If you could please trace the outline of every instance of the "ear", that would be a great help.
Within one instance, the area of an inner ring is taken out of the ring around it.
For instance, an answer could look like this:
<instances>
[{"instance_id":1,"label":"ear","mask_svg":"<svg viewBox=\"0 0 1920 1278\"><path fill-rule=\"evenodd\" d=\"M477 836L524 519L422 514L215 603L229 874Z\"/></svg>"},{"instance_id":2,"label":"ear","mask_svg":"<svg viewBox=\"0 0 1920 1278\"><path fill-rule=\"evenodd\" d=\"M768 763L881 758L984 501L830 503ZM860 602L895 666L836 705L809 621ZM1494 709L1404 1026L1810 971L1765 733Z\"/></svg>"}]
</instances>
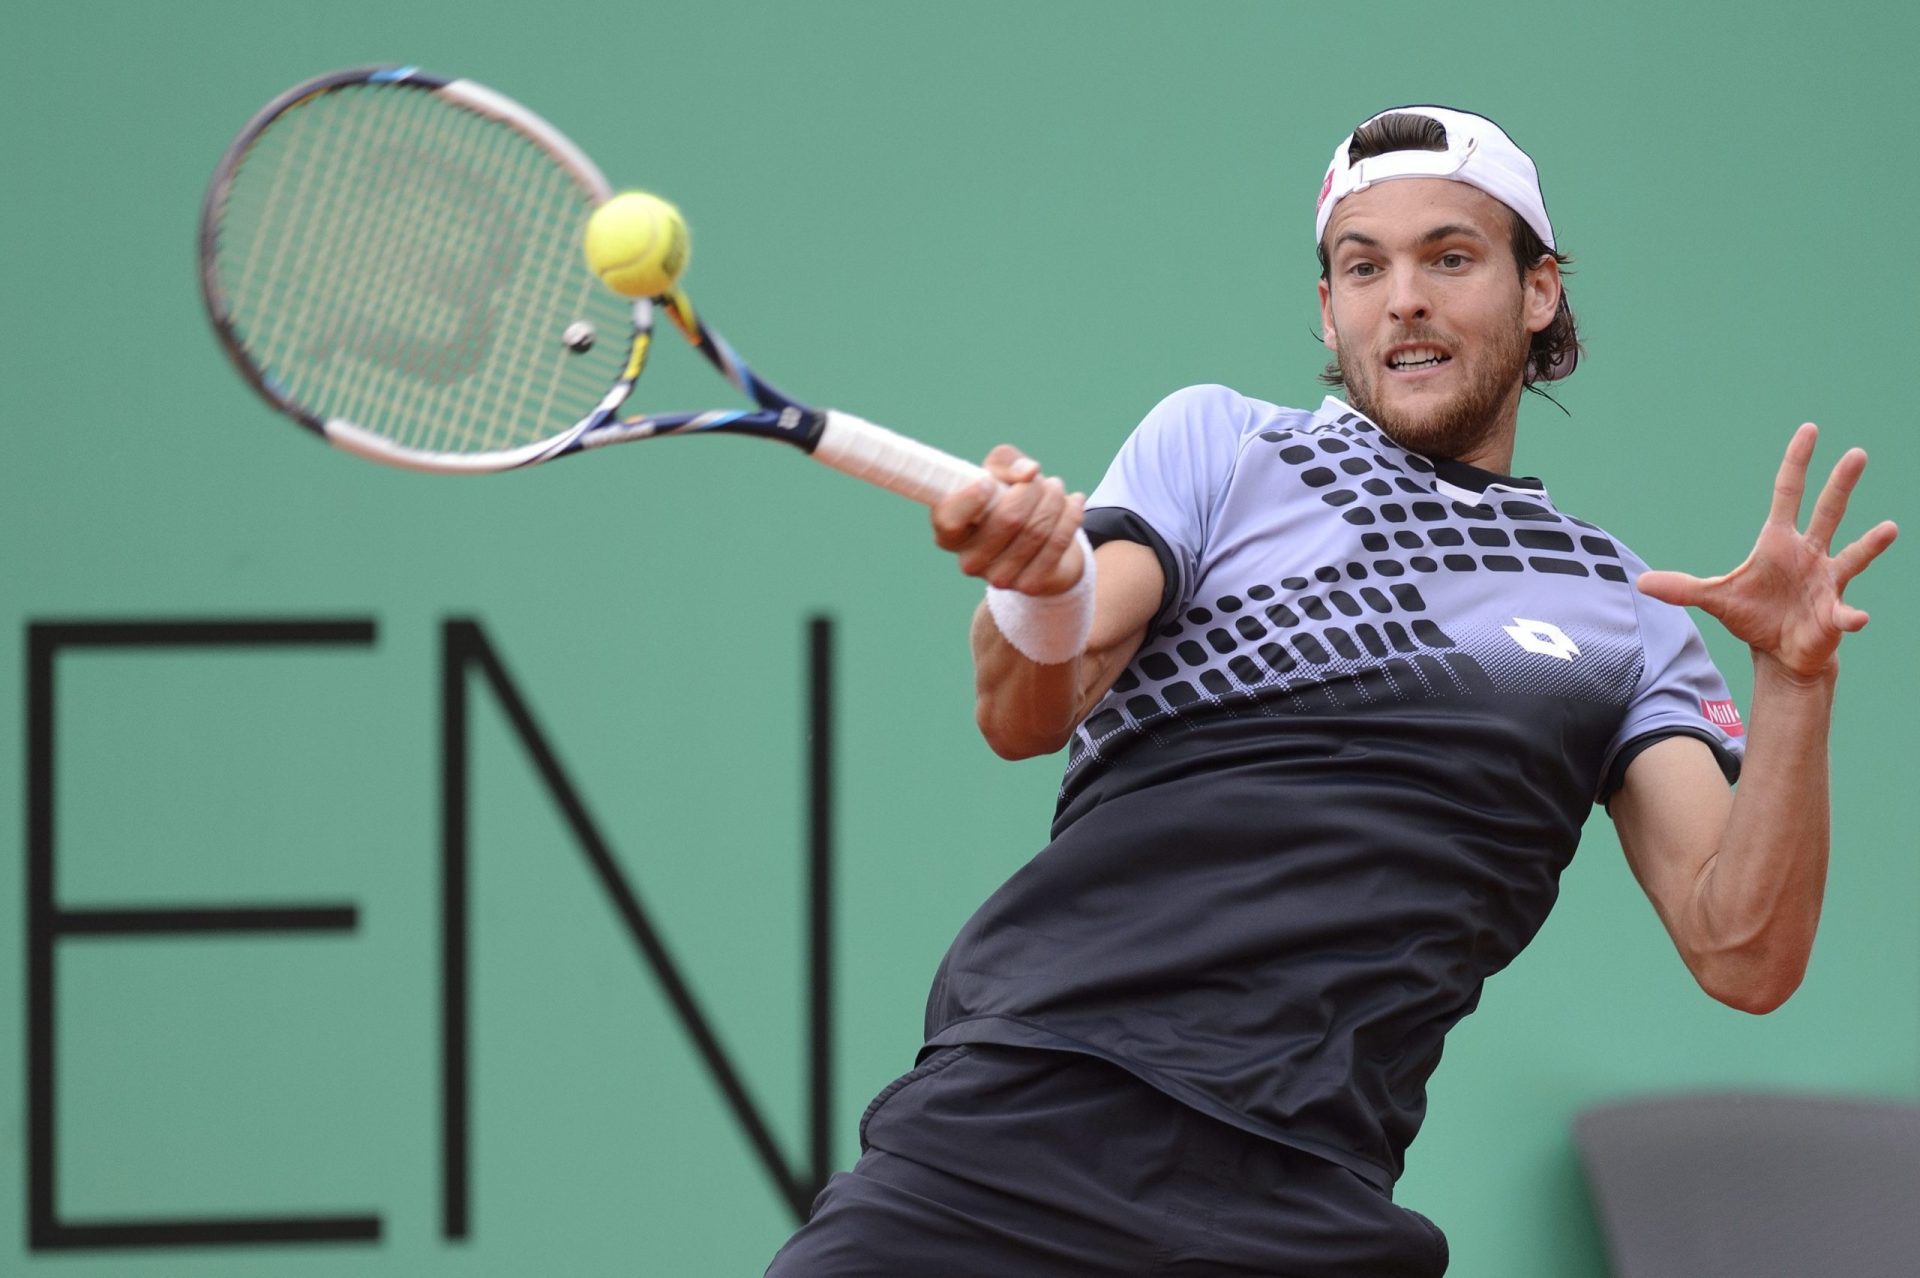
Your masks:
<instances>
[{"instance_id":1,"label":"ear","mask_svg":"<svg viewBox=\"0 0 1920 1278\"><path fill-rule=\"evenodd\" d=\"M1338 355L1337 336L1331 306L1331 292L1329 283L1324 279L1319 281L1318 288L1322 320L1322 340L1327 349Z\"/></svg>"},{"instance_id":2,"label":"ear","mask_svg":"<svg viewBox=\"0 0 1920 1278\"><path fill-rule=\"evenodd\" d=\"M1539 262L1529 269L1523 282L1523 304L1526 329L1532 333L1538 333L1546 329L1553 321L1559 309L1563 288L1558 264L1551 255L1541 257Z\"/></svg>"}]
</instances>

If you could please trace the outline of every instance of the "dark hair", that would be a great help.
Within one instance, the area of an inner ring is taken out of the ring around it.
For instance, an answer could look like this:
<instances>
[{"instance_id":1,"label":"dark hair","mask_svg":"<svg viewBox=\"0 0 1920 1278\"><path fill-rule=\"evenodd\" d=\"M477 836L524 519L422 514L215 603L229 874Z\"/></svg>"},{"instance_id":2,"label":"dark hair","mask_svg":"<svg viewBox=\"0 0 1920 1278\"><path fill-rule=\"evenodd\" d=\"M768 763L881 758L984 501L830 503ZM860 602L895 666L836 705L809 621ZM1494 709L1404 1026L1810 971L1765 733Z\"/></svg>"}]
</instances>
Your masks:
<instances>
[{"instance_id":1,"label":"dark hair","mask_svg":"<svg viewBox=\"0 0 1920 1278\"><path fill-rule=\"evenodd\" d=\"M1346 155L1350 164L1384 153L1405 150L1445 151L1448 142L1444 125L1431 117L1409 113L1394 113L1379 117L1355 131ZM1534 382L1549 378L1557 364L1564 361L1570 370L1582 351L1575 320L1563 286L1556 316L1546 328L1532 335L1524 383L1525 389L1537 391ZM1519 213L1510 210L1510 246L1520 278L1524 281L1529 270L1548 256L1563 268L1572 260L1568 255L1550 249ZM1337 356L1328 362L1319 379L1330 386L1344 386L1344 378ZM1330 261L1323 243L1316 246L1322 281L1330 281Z\"/></svg>"}]
</instances>

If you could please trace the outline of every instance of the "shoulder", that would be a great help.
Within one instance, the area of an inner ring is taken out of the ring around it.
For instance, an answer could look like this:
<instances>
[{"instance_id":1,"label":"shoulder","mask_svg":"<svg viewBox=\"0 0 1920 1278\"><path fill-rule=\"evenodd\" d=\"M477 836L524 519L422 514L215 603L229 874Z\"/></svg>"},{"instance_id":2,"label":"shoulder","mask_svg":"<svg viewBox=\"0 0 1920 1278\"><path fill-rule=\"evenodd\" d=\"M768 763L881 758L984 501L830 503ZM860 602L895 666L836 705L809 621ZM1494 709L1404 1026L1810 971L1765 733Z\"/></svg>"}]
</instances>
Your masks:
<instances>
[{"instance_id":1,"label":"shoulder","mask_svg":"<svg viewBox=\"0 0 1920 1278\"><path fill-rule=\"evenodd\" d=\"M1644 681L1654 679L1667 664L1680 656L1710 664L1699 629L1688 609L1659 600L1638 590L1638 577L1651 566L1625 542L1600 526L1566 516L1582 529L1581 545L1589 551L1608 557L1613 561L1600 564L1599 575L1609 580L1624 583L1647 664Z\"/></svg>"},{"instance_id":2,"label":"shoulder","mask_svg":"<svg viewBox=\"0 0 1920 1278\"><path fill-rule=\"evenodd\" d=\"M1141 423L1141 430L1197 436L1215 444L1231 439L1237 446L1266 433L1301 431L1312 425L1315 416L1311 411L1283 407L1245 395L1222 384L1196 384L1177 389L1157 403Z\"/></svg>"}]
</instances>

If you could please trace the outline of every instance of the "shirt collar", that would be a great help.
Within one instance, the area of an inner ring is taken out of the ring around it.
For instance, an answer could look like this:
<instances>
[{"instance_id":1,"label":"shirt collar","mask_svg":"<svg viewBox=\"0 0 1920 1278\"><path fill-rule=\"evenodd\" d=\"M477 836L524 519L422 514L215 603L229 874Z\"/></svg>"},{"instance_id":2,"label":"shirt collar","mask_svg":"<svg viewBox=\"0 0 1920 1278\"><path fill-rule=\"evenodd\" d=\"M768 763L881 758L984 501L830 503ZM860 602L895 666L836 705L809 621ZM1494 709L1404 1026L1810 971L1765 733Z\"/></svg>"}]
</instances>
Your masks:
<instances>
[{"instance_id":1,"label":"shirt collar","mask_svg":"<svg viewBox=\"0 0 1920 1278\"><path fill-rule=\"evenodd\" d=\"M1369 418L1338 397L1327 395L1313 417L1318 425L1343 425L1349 432L1357 424L1364 424L1370 439L1390 450L1421 459L1432 473L1436 490L1451 499L1479 505L1489 493L1509 492L1547 498L1543 483L1537 478L1504 475L1448 458L1430 458L1402 447Z\"/></svg>"}]
</instances>

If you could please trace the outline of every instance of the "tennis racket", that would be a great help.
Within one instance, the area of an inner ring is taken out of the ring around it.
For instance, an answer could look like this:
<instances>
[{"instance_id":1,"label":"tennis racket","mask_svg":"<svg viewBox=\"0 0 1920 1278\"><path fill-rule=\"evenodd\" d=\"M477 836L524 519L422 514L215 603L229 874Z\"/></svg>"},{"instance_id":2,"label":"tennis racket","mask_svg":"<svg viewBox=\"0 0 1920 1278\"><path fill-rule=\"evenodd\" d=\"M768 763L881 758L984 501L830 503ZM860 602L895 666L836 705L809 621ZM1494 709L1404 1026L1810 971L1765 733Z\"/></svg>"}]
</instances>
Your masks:
<instances>
[{"instance_id":1,"label":"tennis racket","mask_svg":"<svg viewBox=\"0 0 1920 1278\"><path fill-rule=\"evenodd\" d=\"M603 286L585 264L581 240L590 213L613 193L595 164L559 131L514 101L470 81L446 79L409 66L342 70L295 85L261 109L228 147L209 186L200 226L201 291L216 334L242 375L273 407L347 452L392 465L454 474L511 470L613 444L673 435L722 432L784 442L847 474L929 505L987 473L979 467L846 413L803 405L762 379L699 317L683 290L629 303ZM757 406L752 409L620 416L645 365L660 310L715 368Z\"/></svg>"}]
</instances>

